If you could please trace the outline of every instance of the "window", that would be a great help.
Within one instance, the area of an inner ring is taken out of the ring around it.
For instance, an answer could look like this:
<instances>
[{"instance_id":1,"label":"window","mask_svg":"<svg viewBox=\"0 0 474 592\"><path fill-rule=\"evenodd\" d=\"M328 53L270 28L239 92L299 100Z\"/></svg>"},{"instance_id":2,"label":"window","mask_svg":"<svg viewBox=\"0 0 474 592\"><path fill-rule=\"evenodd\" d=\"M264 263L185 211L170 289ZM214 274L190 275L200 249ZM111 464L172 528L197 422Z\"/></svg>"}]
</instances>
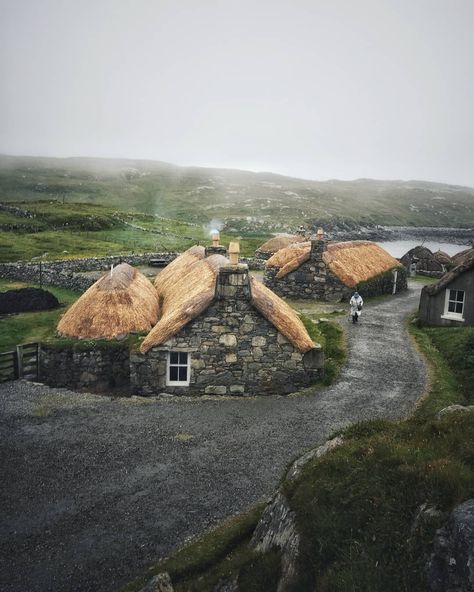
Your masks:
<instances>
[{"instance_id":1,"label":"window","mask_svg":"<svg viewBox=\"0 0 474 592\"><path fill-rule=\"evenodd\" d=\"M445 308L443 318L450 318L459 320L463 320L463 312L465 297L465 291L460 290L446 289L446 295Z\"/></svg>"},{"instance_id":2,"label":"window","mask_svg":"<svg viewBox=\"0 0 474 592\"><path fill-rule=\"evenodd\" d=\"M190 373L190 356L188 352L184 352L170 351L168 355L167 385L179 385L184 386L189 385Z\"/></svg>"}]
</instances>

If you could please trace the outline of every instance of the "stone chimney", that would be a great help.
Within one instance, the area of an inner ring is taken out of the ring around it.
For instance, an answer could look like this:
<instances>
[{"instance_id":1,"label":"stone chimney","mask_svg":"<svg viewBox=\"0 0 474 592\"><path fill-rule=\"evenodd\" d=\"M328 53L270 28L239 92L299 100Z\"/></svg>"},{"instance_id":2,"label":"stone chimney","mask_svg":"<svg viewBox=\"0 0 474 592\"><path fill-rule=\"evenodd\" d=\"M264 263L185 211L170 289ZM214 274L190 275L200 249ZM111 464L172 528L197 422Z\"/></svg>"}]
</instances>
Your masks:
<instances>
[{"instance_id":1,"label":"stone chimney","mask_svg":"<svg viewBox=\"0 0 474 592\"><path fill-rule=\"evenodd\" d=\"M205 255L206 257L217 254L225 256L227 255L227 250L224 246L219 244L220 238L219 232L212 232L212 245L205 246Z\"/></svg>"},{"instance_id":2,"label":"stone chimney","mask_svg":"<svg viewBox=\"0 0 474 592\"><path fill-rule=\"evenodd\" d=\"M316 236L311 238L311 249L310 260L318 262L322 262L322 256L327 246L327 242L324 237L324 233L322 228L318 228Z\"/></svg>"},{"instance_id":3,"label":"stone chimney","mask_svg":"<svg viewBox=\"0 0 474 592\"><path fill-rule=\"evenodd\" d=\"M220 268L217 280L216 293L218 299L225 300L226 311L231 312L246 309L251 296L248 265L239 263L239 242L231 242L229 246L230 264Z\"/></svg>"}]
</instances>

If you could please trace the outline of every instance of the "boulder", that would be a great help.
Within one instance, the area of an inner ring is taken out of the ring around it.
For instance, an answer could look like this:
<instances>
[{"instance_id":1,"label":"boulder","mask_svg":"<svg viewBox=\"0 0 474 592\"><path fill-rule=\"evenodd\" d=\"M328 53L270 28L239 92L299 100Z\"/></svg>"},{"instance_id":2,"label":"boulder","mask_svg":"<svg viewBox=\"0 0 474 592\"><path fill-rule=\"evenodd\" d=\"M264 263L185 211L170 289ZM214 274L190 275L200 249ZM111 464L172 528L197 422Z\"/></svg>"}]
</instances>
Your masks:
<instances>
[{"instance_id":1,"label":"boulder","mask_svg":"<svg viewBox=\"0 0 474 592\"><path fill-rule=\"evenodd\" d=\"M451 514L446 525L436 532L433 552L427 566L428 592L472 592L474 588L474 499L470 499L455 508Z\"/></svg>"}]
</instances>

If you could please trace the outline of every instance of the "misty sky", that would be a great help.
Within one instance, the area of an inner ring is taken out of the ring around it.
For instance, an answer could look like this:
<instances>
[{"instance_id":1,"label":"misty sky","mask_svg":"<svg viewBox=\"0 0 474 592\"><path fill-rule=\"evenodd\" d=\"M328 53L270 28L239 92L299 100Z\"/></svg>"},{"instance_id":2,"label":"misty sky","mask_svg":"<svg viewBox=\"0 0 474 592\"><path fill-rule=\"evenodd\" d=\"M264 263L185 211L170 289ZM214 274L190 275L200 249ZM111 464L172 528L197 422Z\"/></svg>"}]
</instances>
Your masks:
<instances>
[{"instance_id":1,"label":"misty sky","mask_svg":"<svg viewBox=\"0 0 474 592\"><path fill-rule=\"evenodd\" d=\"M156 159L181 164L244 168L270 171L316 179L369 177L438 180L474 186L474 0L0 0L0 149L1 153L58 156L100 156Z\"/></svg>"}]
</instances>

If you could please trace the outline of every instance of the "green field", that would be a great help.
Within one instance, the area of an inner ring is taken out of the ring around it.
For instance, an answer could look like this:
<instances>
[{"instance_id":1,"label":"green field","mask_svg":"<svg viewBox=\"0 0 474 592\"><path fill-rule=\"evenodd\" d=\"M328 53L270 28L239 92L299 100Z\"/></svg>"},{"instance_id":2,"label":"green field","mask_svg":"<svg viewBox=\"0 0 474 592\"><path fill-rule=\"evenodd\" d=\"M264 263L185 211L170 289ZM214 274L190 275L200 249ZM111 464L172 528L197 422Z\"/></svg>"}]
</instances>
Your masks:
<instances>
[{"instance_id":1,"label":"green field","mask_svg":"<svg viewBox=\"0 0 474 592\"><path fill-rule=\"evenodd\" d=\"M9 204L31 214L35 218L26 218L7 212L0 211L0 225L13 223L19 227L12 230L5 229L0 232L0 262L25 260L41 256L46 260L51 259L123 254L128 253L182 251L195 244L210 244L210 232L201 225L139 213L133 213L99 205L56 202L49 200L32 202L13 202ZM257 247L268 238L269 234L249 233L245 236L236 233L222 232L220 241L226 245L232 240L240 239L242 255L251 256Z\"/></svg>"}]
</instances>

